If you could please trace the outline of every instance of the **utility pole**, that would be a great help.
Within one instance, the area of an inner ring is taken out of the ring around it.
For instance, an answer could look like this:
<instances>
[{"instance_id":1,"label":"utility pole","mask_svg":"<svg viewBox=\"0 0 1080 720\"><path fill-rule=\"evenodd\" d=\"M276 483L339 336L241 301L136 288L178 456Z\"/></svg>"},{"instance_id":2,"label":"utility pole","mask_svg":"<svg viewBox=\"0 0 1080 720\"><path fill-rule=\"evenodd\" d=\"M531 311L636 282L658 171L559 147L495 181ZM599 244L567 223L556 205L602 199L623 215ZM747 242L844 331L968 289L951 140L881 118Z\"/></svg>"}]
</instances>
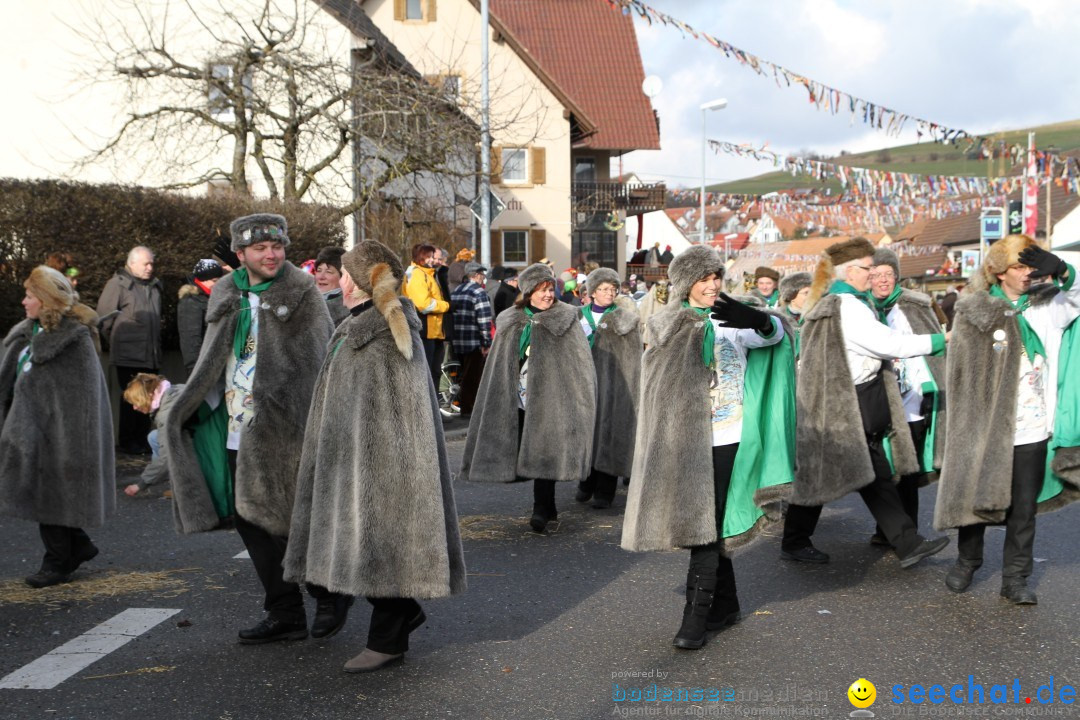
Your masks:
<instances>
[{"instance_id":1,"label":"utility pole","mask_svg":"<svg viewBox=\"0 0 1080 720\"><path fill-rule=\"evenodd\" d=\"M491 165L491 149L489 103L489 39L490 33L489 10L489 0L480 0L482 43L481 98L482 105L481 122L481 172L480 185L481 207L480 236L480 263L490 268L492 263L491 250L491 209L490 205Z\"/></svg>"}]
</instances>

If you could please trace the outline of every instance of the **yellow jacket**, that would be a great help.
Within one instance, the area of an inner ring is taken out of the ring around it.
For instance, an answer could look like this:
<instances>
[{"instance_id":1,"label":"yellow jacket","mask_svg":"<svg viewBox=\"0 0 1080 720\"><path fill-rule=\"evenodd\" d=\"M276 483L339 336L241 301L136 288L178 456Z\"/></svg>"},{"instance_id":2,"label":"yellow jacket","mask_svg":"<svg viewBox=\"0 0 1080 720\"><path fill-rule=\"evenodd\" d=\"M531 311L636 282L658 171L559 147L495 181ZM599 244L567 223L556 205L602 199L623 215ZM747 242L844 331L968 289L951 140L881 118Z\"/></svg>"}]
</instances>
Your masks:
<instances>
[{"instance_id":1,"label":"yellow jacket","mask_svg":"<svg viewBox=\"0 0 1080 720\"><path fill-rule=\"evenodd\" d=\"M408 277L403 284L402 294L414 303L417 312L426 317L427 330L426 339L446 339L442 327L442 317L450 308L450 304L443 298L438 282L434 277L435 269L424 267L413 263Z\"/></svg>"}]
</instances>

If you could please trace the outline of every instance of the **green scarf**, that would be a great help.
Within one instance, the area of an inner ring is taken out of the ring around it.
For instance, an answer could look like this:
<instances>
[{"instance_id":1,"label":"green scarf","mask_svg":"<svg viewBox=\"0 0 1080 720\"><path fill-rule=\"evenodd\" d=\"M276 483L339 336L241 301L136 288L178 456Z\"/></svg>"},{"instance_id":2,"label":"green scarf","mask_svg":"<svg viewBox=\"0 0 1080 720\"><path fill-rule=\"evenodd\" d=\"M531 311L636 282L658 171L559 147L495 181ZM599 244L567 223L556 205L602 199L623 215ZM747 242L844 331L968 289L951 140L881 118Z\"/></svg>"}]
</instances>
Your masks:
<instances>
[{"instance_id":1,"label":"green scarf","mask_svg":"<svg viewBox=\"0 0 1080 720\"><path fill-rule=\"evenodd\" d=\"M31 356L32 346L32 338L40 332L41 332L42 328L39 322L35 321L32 328L31 341L19 356L16 366L16 377L19 377L23 373L22 369L27 360L29 360Z\"/></svg>"},{"instance_id":2,"label":"green scarf","mask_svg":"<svg viewBox=\"0 0 1080 720\"><path fill-rule=\"evenodd\" d=\"M259 295L270 287L277 277L254 286L250 285L247 268L240 268L233 271L232 276L235 285L241 294L241 310L238 317L234 340L234 355L238 360L242 355L252 328L252 313L256 311L251 308L247 296L248 292Z\"/></svg>"},{"instance_id":3,"label":"green scarf","mask_svg":"<svg viewBox=\"0 0 1080 720\"><path fill-rule=\"evenodd\" d=\"M887 324L887 316L898 300L902 292L902 289L898 284L889 296L881 300L871 297L877 315L880 322Z\"/></svg>"},{"instance_id":4,"label":"green scarf","mask_svg":"<svg viewBox=\"0 0 1080 720\"><path fill-rule=\"evenodd\" d=\"M837 280L829 287L828 294L848 294L853 295L859 299L873 311L877 313L871 293L868 291L858 291L846 282L841 280Z\"/></svg>"},{"instance_id":5,"label":"green scarf","mask_svg":"<svg viewBox=\"0 0 1080 720\"><path fill-rule=\"evenodd\" d=\"M768 307L776 307L779 301L779 289L773 291L773 293L765 299L766 303Z\"/></svg>"},{"instance_id":6,"label":"green scarf","mask_svg":"<svg viewBox=\"0 0 1080 720\"><path fill-rule=\"evenodd\" d=\"M597 335L597 325L591 310L592 304L582 307L582 315L588 322L593 331L588 338L590 348L594 348ZM601 316L601 321L607 315L617 309L614 303L605 309Z\"/></svg>"},{"instance_id":7,"label":"green scarf","mask_svg":"<svg viewBox=\"0 0 1080 720\"><path fill-rule=\"evenodd\" d=\"M525 307L524 312L528 321L522 331L519 341L519 361L524 360L528 349L531 343L532 326L535 313L530 307Z\"/></svg>"},{"instance_id":8,"label":"green scarf","mask_svg":"<svg viewBox=\"0 0 1080 720\"><path fill-rule=\"evenodd\" d=\"M1016 317L1021 335L1021 339L1030 361L1034 362L1035 356L1040 355L1045 358L1047 357L1045 349L1040 339L1023 314L1030 305L1030 298L1026 293L1021 296L1013 303L999 286L994 284L989 291L991 296L1006 299L1017 311Z\"/></svg>"},{"instance_id":9,"label":"green scarf","mask_svg":"<svg viewBox=\"0 0 1080 720\"><path fill-rule=\"evenodd\" d=\"M682 307L691 309L705 320L705 328L702 351L702 358L705 365L710 370L714 368L715 362L715 329L709 317L711 309L693 307L685 299L682 303Z\"/></svg>"}]
</instances>

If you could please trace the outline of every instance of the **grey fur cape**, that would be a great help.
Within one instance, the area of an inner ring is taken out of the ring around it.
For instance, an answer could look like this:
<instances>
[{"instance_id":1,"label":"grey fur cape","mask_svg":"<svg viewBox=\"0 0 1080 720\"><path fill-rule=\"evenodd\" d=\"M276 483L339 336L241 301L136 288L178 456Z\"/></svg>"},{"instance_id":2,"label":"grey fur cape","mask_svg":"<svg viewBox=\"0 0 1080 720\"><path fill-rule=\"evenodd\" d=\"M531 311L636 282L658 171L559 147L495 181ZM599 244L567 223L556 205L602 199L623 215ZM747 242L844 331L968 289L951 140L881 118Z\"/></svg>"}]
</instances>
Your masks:
<instances>
[{"instance_id":1,"label":"grey fur cape","mask_svg":"<svg viewBox=\"0 0 1080 720\"><path fill-rule=\"evenodd\" d=\"M3 354L0 368L0 514L41 523L80 528L99 528L115 508L115 472L111 409L104 375L88 328L73 317L64 317L55 329L32 335L34 320L27 319L14 326L3 341ZM16 381L18 359L29 341L32 353L32 368Z\"/></svg>"},{"instance_id":2,"label":"grey fur cape","mask_svg":"<svg viewBox=\"0 0 1080 720\"><path fill-rule=\"evenodd\" d=\"M276 536L288 535L297 473L303 442L303 433L314 387L333 328L325 302L311 276L287 262L277 280L261 295L262 307L259 317L256 369L253 387L255 416L239 447L234 485L237 514ZM206 397L219 393L228 358L232 352L237 317L241 307L241 295L230 273L214 285L207 313L208 325L200 356L183 390L165 420L177 529L184 533L213 530L219 522L190 437L182 428Z\"/></svg>"},{"instance_id":3,"label":"grey fur cape","mask_svg":"<svg viewBox=\"0 0 1080 720\"><path fill-rule=\"evenodd\" d=\"M521 308L511 307L496 317L496 335L485 366L468 432L460 477L466 480L485 482L512 482L516 480L539 478L578 482L589 475L592 456L592 439L596 410L596 375L588 342L580 326L580 310L557 300L548 310L538 313L530 320ZM531 320L532 326L524 432L520 447L518 441L519 340L523 329Z\"/></svg>"},{"instance_id":4,"label":"grey fur cape","mask_svg":"<svg viewBox=\"0 0 1080 720\"><path fill-rule=\"evenodd\" d=\"M933 522L937 530L981 523L1003 523L1010 505L1018 378L1023 348L1014 308L1005 299L991 297L988 292L968 290L956 301L949 351L948 378L951 405L948 417L948 433ZM1058 447L1050 464L1065 486L1061 493L1038 504L1037 512L1046 512L1058 509L1080 498L1080 447ZM1032 288L1030 295L1032 307L1049 302L1058 291L1053 285ZM993 333L998 330L1005 332L1005 340L996 351ZM1057 373L1056 361L1049 366Z\"/></svg>"},{"instance_id":5,"label":"grey fur cape","mask_svg":"<svg viewBox=\"0 0 1080 720\"><path fill-rule=\"evenodd\" d=\"M319 375L308 417L284 570L286 579L317 584L330 590L354 596L432 598L463 592L467 583L449 466L434 389L419 334L422 325L410 301L400 298L412 337L412 358L407 360L397 348L386 319L374 307L344 321L337 329L330 343L331 351Z\"/></svg>"},{"instance_id":6,"label":"grey fur cape","mask_svg":"<svg viewBox=\"0 0 1080 720\"><path fill-rule=\"evenodd\" d=\"M705 322L693 309L673 305L651 317L648 324L653 343L643 355L642 388L632 478L628 495L621 546L630 551L668 550L677 547L692 547L716 542L718 536L710 419L709 388L713 373L701 362ZM725 553L751 543L766 528L781 522L781 501L790 494L791 462L789 454L786 467L787 478L764 478L759 474L745 478L754 488L741 496L747 499L744 507L732 508L729 495L728 511L758 514L754 507L764 512L748 530L722 540ZM794 383L793 360L787 370ZM774 448L764 447L764 451L780 453ZM788 422L795 420L788 411Z\"/></svg>"},{"instance_id":7,"label":"grey fur cape","mask_svg":"<svg viewBox=\"0 0 1080 720\"><path fill-rule=\"evenodd\" d=\"M637 311L632 299L621 297L616 300L616 309L604 316L595 331L592 355L596 372L598 395L593 445L594 452L592 467L602 472L619 477L630 477L633 462L636 422L641 370L642 342Z\"/></svg>"},{"instance_id":8,"label":"grey fur cape","mask_svg":"<svg viewBox=\"0 0 1080 720\"><path fill-rule=\"evenodd\" d=\"M800 354L797 390L796 473L792 503L809 506L820 505L836 500L873 482L874 473L864 432L856 393L846 356L845 343L840 321L841 296L832 294L823 296L805 315L800 335ZM903 475L917 473L919 467L913 443L908 428L896 377L888 362L884 362L881 370L888 398L892 427L889 437L897 479Z\"/></svg>"},{"instance_id":9,"label":"grey fur cape","mask_svg":"<svg viewBox=\"0 0 1080 720\"><path fill-rule=\"evenodd\" d=\"M946 434L948 395L946 365L946 356L924 356L938 389L938 406L934 421L934 429L933 468L940 469L943 464ZM903 312L914 334L938 334L942 332L942 328L928 295L903 288L895 306ZM927 482L936 479L935 473L927 473L922 476Z\"/></svg>"}]
</instances>

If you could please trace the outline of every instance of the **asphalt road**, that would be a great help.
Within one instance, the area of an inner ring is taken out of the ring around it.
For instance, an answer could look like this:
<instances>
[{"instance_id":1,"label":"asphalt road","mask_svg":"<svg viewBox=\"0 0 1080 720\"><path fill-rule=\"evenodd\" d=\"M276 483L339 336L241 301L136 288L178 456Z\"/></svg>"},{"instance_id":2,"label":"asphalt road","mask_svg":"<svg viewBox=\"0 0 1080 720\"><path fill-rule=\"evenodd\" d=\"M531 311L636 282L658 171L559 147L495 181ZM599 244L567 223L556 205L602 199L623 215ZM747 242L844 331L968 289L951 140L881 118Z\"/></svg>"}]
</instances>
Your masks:
<instances>
[{"instance_id":1,"label":"asphalt road","mask_svg":"<svg viewBox=\"0 0 1080 720\"><path fill-rule=\"evenodd\" d=\"M894 556L867 544L874 524L856 496L825 509L815 543L834 557L828 566L803 566L780 561L778 539L767 538L737 556L735 564L745 619L694 653L671 648L681 611L687 552L631 554L618 548L624 495L610 511L596 511L574 502L570 484L558 487L560 521L546 537L529 532L530 487L460 484L456 488L470 577L466 595L424 603L429 621L413 635L405 665L370 675L345 675L341 665L364 647L369 608L359 600L343 632L328 640L239 646L235 632L261 618L261 589L235 531L180 537L173 531L169 499L119 497L119 511L110 525L91 534L103 552L65 586L32 592L20 580L37 569L41 551L36 525L0 520L0 677L9 675L129 608L165 608L179 611L49 690L0 689L0 718L521 718L846 716L854 710L846 695L849 684L863 676L877 686L876 716L1072 716L1076 705L1039 705L1036 690L1053 679L1056 693L1079 682L1080 507L1039 519L1034 582L1041 603L1036 607L1012 608L998 598L1002 530L988 532L986 562L969 594L954 596L943 587L943 575L955 557L955 545L911 570L901 570ZM894 687L964 684L958 696L967 698L968 682L984 686L986 704L894 705ZM659 691L700 688L705 700L633 702L635 690L649 695L654 683ZM1021 684L1020 704L990 705L992 685L1008 685L1010 701L1014 679ZM923 490L923 531L929 530L934 489ZM450 441L452 462L459 463L463 441ZM117 485L124 485L138 466L128 463Z\"/></svg>"}]
</instances>

